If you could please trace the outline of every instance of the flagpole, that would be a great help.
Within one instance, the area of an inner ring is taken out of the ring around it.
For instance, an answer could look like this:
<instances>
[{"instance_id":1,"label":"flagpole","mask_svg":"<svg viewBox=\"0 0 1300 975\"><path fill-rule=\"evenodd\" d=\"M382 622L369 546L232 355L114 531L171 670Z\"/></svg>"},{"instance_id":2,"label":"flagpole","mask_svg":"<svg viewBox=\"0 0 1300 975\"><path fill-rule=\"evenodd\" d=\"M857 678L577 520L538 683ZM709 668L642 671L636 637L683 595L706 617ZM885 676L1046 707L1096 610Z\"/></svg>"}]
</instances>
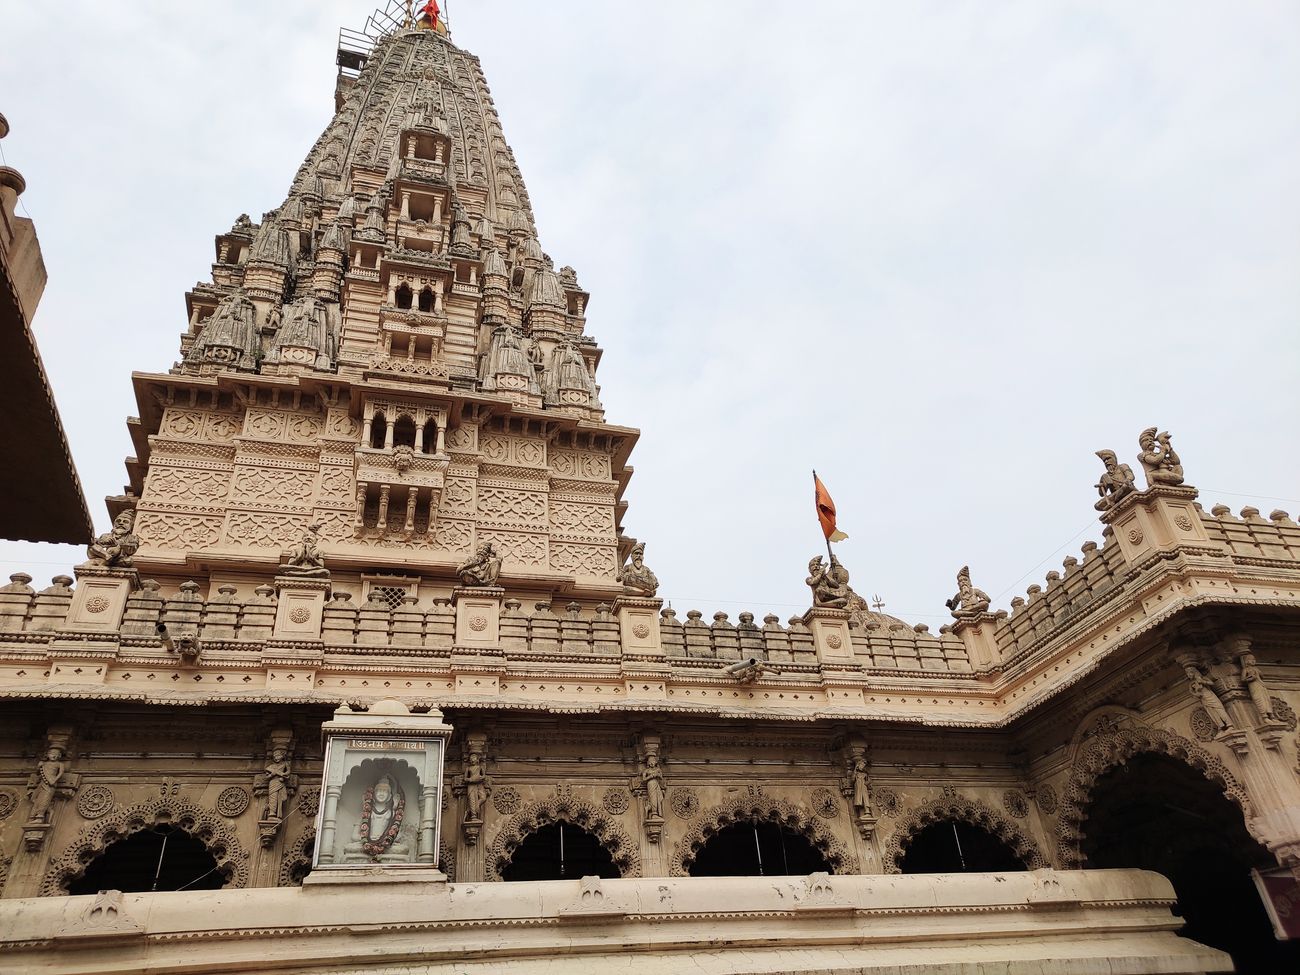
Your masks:
<instances>
[{"instance_id":1,"label":"flagpole","mask_svg":"<svg viewBox=\"0 0 1300 975\"><path fill-rule=\"evenodd\" d=\"M834 558L829 537L826 537L825 539L829 559L833 562ZM817 482L817 477L815 469L811 469L814 479L815 489Z\"/></svg>"}]
</instances>

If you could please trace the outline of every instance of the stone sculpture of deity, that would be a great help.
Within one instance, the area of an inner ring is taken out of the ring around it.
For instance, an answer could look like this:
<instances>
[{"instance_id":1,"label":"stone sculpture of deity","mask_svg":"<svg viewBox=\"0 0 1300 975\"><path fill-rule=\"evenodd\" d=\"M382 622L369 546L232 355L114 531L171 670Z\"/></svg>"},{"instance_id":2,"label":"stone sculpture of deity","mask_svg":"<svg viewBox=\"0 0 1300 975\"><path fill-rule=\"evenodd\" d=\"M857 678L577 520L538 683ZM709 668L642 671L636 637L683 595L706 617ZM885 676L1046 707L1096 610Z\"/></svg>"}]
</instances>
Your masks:
<instances>
[{"instance_id":1,"label":"stone sculpture of deity","mask_svg":"<svg viewBox=\"0 0 1300 975\"><path fill-rule=\"evenodd\" d=\"M466 802L465 821L482 822L485 807L490 787L483 762L483 757L478 751L471 751L468 756L465 769L462 776L462 783L464 787Z\"/></svg>"},{"instance_id":2,"label":"stone sculpture of deity","mask_svg":"<svg viewBox=\"0 0 1300 975\"><path fill-rule=\"evenodd\" d=\"M1145 471L1149 487L1160 485L1176 486L1184 483L1183 467L1178 456L1171 446L1171 435L1167 432L1156 433L1157 427L1148 427L1139 436L1139 444L1142 452L1137 456Z\"/></svg>"},{"instance_id":3,"label":"stone sculpture of deity","mask_svg":"<svg viewBox=\"0 0 1300 975\"><path fill-rule=\"evenodd\" d=\"M89 564L110 568L129 568L133 565L132 557L141 545L140 539L133 532L135 513L131 510L125 510L114 519L113 526L109 532L99 536L87 548Z\"/></svg>"},{"instance_id":4,"label":"stone sculpture of deity","mask_svg":"<svg viewBox=\"0 0 1300 975\"><path fill-rule=\"evenodd\" d=\"M479 545L475 553L458 567L457 572L461 585L466 587L483 586L495 586L499 577L502 561L496 554L491 542L485 542Z\"/></svg>"},{"instance_id":5,"label":"stone sculpture of deity","mask_svg":"<svg viewBox=\"0 0 1300 975\"><path fill-rule=\"evenodd\" d=\"M363 794L360 816L352 835L352 842L345 847L345 859L398 862L410 859L409 844L398 840L405 816L405 796L396 778L385 772Z\"/></svg>"},{"instance_id":6,"label":"stone sculpture of deity","mask_svg":"<svg viewBox=\"0 0 1300 975\"><path fill-rule=\"evenodd\" d=\"M53 801L58 794L61 780L67 770L64 749L58 745L51 744L46 751L45 757L38 765L29 787L31 806L28 821L32 823L41 823L48 822Z\"/></svg>"},{"instance_id":7,"label":"stone sculpture of deity","mask_svg":"<svg viewBox=\"0 0 1300 975\"><path fill-rule=\"evenodd\" d=\"M299 542L289 549L288 561L279 567L279 574L307 578L328 578L330 573L320 552L318 542L321 524L317 522L308 526Z\"/></svg>"},{"instance_id":8,"label":"stone sculpture of deity","mask_svg":"<svg viewBox=\"0 0 1300 975\"><path fill-rule=\"evenodd\" d=\"M1219 732L1230 730L1232 726L1231 720L1222 702L1215 691L1210 680L1195 665L1188 663L1185 667L1185 672L1189 682L1191 695L1205 710Z\"/></svg>"},{"instance_id":9,"label":"stone sculpture of deity","mask_svg":"<svg viewBox=\"0 0 1300 975\"><path fill-rule=\"evenodd\" d=\"M288 796L291 767L286 748L277 745L272 751L271 760L265 768L266 780L266 802L263 819L268 820L282 820Z\"/></svg>"},{"instance_id":10,"label":"stone sculpture of deity","mask_svg":"<svg viewBox=\"0 0 1300 975\"><path fill-rule=\"evenodd\" d=\"M1245 650L1239 654L1240 679L1247 690L1261 721L1268 722L1276 720L1275 710L1268 691L1264 683L1253 653Z\"/></svg>"},{"instance_id":11,"label":"stone sculpture of deity","mask_svg":"<svg viewBox=\"0 0 1300 975\"><path fill-rule=\"evenodd\" d=\"M851 761L850 773L851 787L851 800L855 813L861 817L870 817L872 813L872 807L869 783L869 770L868 763L865 757L859 756Z\"/></svg>"},{"instance_id":12,"label":"stone sculpture of deity","mask_svg":"<svg viewBox=\"0 0 1300 975\"><path fill-rule=\"evenodd\" d=\"M645 813L647 819L662 819L665 793L664 778L657 752L651 751L645 757L640 774L641 783L645 794Z\"/></svg>"},{"instance_id":13,"label":"stone sculpture of deity","mask_svg":"<svg viewBox=\"0 0 1300 975\"><path fill-rule=\"evenodd\" d=\"M964 565L957 575L958 592L945 603L955 617L970 616L988 612L991 600L988 594L972 585L969 567Z\"/></svg>"},{"instance_id":14,"label":"stone sculpture of deity","mask_svg":"<svg viewBox=\"0 0 1300 975\"><path fill-rule=\"evenodd\" d=\"M1105 511L1111 508L1121 499L1135 490L1135 479L1131 466L1119 463L1116 454L1110 450L1100 450L1095 453L1103 462L1105 469L1096 485L1100 498L1093 506L1099 511Z\"/></svg>"},{"instance_id":15,"label":"stone sculpture of deity","mask_svg":"<svg viewBox=\"0 0 1300 975\"><path fill-rule=\"evenodd\" d=\"M629 564L621 567L617 575L617 580L622 583L625 593L654 598L659 585L657 577L644 563L645 543L637 543L631 550Z\"/></svg>"}]
</instances>

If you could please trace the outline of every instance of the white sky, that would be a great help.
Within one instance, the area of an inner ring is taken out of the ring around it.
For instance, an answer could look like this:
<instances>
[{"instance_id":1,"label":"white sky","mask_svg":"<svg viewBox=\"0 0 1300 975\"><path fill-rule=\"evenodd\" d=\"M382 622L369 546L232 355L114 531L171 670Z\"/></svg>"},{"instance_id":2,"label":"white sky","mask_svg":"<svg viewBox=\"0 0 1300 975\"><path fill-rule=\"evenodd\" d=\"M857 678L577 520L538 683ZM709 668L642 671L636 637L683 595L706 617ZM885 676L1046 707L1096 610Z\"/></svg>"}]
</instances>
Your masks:
<instances>
[{"instance_id":1,"label":"white sky","mask_svg":"<svg viewBox=\"0 0 1300 975\"><path fill-rule=\"evenodd\" d=\"M1300 17L1294 2L648 3L453 0L449 12L455 41L479 56L533 201L544 249L592 291L588 330L606 350L599 378L609 421L641 427L626 523L677 609L790 614L807 607L806 560L824 548L812 508L810 467L823 474L850 538L837 549L863 595L882 594L887 611L938 629L963 562L1000 607L1100 532L1092 506L1102 446L1135 466L1136 433L1152 423L1169 431L1203 503L1300 511ZM98 529L107 525L100 498L121 491L133 370L165 370L176 359L187 288L210 275L214 234L280 204L295 170L331 115L336 28L360 26L372 8L365 0L98 3L84 8L1 0L0 106L14 129L1 148L30 184L22 201L36 221L51 279L34 325ZM40 583L82 558L78 549L1 543L0 571L30 570Z\"/></svg>"}]
</instances>

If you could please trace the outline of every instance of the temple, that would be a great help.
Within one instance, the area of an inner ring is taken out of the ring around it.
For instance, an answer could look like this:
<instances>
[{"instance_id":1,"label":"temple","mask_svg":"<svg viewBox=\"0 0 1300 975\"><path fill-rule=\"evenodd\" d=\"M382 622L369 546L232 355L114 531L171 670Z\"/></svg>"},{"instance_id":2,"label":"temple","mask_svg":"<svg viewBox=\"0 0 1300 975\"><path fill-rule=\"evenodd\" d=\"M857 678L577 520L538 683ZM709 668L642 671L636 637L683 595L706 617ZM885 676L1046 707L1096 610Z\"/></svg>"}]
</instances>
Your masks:
<instances>
[{"instance_id":1,"label":"temple","mask_svg":"<svg viewBox=\"0 0 1300 975\"><path fill-rule=\"evenodd\" d=\"M1295 896L1299 874L1300 526L1283 510L1204 508L1169 434L1154 426L1098 453L1098 539L1003 608L977 587L979 567L953 567L952 622L935 632L874 610L853 590L848 567L819 555L807 566L809 609L792 618L665 608L649 547L623 530L636 429L605 417L587 290L547 254L478 60L455 44L433 3L416 17L394 2L340 44L336 112L273 210L217 233L211 277L188 292L175 365L132 375L139 406L123 493L107 500L113 528L90 542L85 562L43 587L19 572L0 592L0 967L15 971L571 972L699 970L703 972L1276 972L1300 962L1294 943L1275 942L1267 911Z\"/></svg>"}]
</instances>

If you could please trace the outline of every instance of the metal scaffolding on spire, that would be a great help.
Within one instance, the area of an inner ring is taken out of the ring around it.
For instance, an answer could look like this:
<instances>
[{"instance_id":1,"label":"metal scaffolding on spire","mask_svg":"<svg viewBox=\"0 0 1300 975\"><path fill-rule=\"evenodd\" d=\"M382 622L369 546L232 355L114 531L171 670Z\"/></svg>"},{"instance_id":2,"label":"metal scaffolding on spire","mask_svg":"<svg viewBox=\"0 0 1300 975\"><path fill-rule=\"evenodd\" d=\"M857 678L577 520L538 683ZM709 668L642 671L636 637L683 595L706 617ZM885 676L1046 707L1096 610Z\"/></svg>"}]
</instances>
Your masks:
<instances>
[{"instance_id":1,"label":"metal scaffolding on spire","mask_svg":"<svg viewBox=\"0 0 1300 975\"><path fill-rule=\"evenodd\" d=\"M447 26L446 10L448 0L443 0L442 5L425 3L417 7L418 0L389 0L370 14L360 30L340 28L336 62L341 76L349 78L357 77L365 65L374 46L384 37L412 26L427 17L445 33Z\"/></svg>"}]
</instances>

